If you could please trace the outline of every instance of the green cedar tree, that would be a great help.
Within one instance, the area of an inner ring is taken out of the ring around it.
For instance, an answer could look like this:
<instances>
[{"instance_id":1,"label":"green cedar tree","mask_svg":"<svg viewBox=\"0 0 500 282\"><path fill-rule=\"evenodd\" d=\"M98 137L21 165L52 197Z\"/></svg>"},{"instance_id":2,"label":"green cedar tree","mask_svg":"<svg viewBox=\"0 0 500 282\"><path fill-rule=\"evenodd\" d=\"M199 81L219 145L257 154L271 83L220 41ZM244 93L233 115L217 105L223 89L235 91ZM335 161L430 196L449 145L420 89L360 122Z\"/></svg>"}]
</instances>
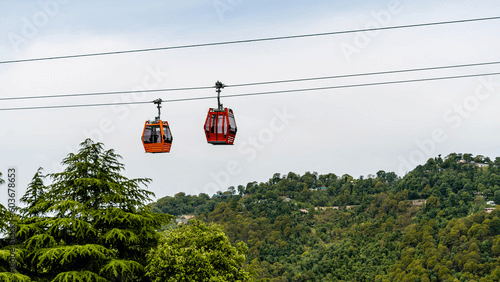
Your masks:
<instances>
[{"instance_id":1,"label":"green cedar tree","mask_svg":"<svg viewBox=\"0 0 500 282\"><path fill-rule=\"evenodd\" d=\"M80 150L75 154L71 153L61 162L66 168L61 172L47 175L53 182L45 187L42 181L41 169L35 175L26 195L22 199L27 205L19 225L17 236L21 244L22 262L22 271L37 281L50 281L55 282L74 281L149 281L144 275L145 258L149 250L157 246L161 237L157 230L172 218L170 215L153 213L147 203L154 194L140 187L148 184L151 180L146 178L128 179L120 173L125 167L118 160L122 157L111 150L104 150L102 143L96 143L89 139L80 144Z\"/></svg>"}]
</instances>

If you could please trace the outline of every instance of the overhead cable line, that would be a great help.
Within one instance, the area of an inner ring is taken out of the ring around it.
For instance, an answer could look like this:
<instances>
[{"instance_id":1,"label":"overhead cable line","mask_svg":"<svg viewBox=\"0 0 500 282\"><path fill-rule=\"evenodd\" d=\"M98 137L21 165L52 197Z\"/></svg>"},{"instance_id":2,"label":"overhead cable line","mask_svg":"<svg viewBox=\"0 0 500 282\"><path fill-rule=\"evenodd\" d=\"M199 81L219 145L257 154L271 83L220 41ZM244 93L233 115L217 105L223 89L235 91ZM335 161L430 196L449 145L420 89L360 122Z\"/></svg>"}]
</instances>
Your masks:
<instances>
[{"instance_id":1,"label":"overhead cable line","mask_svg":"<svg viewBox=\"0 0 500 282\"><path fill-rule=\"evenodd\" d=\"M132 53L147 52L165 50L179 49L214 46L222 45L237 44L257 42L268 41L292 39L324 36L363 32L367 32L385 30L410 28L431 26L462 23L495 20L500 19L498 15L497 17L489 17L457 20L436 22L413 24L395 26L348 30L309 34L294 35L263 38L250 39L229 41L184 45L139 49L115 51L81 54L57 56L49 57L33 58L14 60L0 61L0 64L18 63L27 62L53 60L75 58L84 57L99 56Z\"/></svg>"},{"instance_id":2,"label":"overhead cable line","mask_svg":"<svg viewBox=\"0 0 500 282\"><path fill-rule=\"evenodd\" d=\"M309 88L285 90L251 93L227 95L221 96L225 98L264 95L289 93L324 90L372 86L408 83L430 81L444 80L475 77L483 76L500 75L500 72L489 72L491 73L486 73L463 75L440 77L435 77L418 79L402 80L356 84L343 85L324 87ZM141 101L137 102L120 102L110 103L88 104L64 105L43 106L31 107L4 108L0 108L0 111L19 110L51 109L62 108L90 107L105 106L113 106L137 104L149 104L154 102L152 101ZM213 99L213 96L207 96L203 97L183 98L176 99L162 100L163 103L174 102L193 101L200 100Z\"/></svg>"},{"instance_id":3,"label":"overhead cable line","mask_svg":"<svg viewBox=\"0 0 500 282\"><path fill-rule=\"evenodd\" d=\"M412 72L433 70L446 69L467 67L500 64L500 61L496 61L492 62L475 63L467 64L451 65L445 66L441 66L418 68L410 69L394 70L362 73L341 75L318 77L297 79L283 80L263 82L246 83L240 84L229 85L225 85L225 87L234 87L249 86L271 84L286 83L295 82L299 82L317 80L332 79L343 78L364 76L377 75L392 74L397 73Z\"/></svg>"},{"instance_id":4,"label":"overhead cable line","mask_svg":"<svg viewBox=\"0 0 500 282\"><path fill-rule=\"evenodd\" d=\"M78 93L68 94L59 94L55 95L35 96L13 97L0 98L0 101L13 100L39 99L52 98L64 98L68 97L91 96L109 95L124 94L140 93L149 92L161 92L178 91L195 90L199 90L215 88L212 86L206 86L204 87L194 87L174 88L156 89L134 90L119 91L103 92Z\"/></svg>"},{"instance_id":5,"label":"overhead cable line","mask_svg":"<svg viewBox=\"0 0 500 282\"><path fill-rule=\"evenodd\" d=\"M257 82L237 84L230 84L224 86L227 87L238 87L285 83L299 82L319 80L344 78L365 76L390 74L423 71L458 68L489 65L500 64L500 61L494 61L492 62L485 62L465 64L438 66L419 68L396 70L361 73L340 75L306 78L261 82ZM54 98L79 97L80 96L94 96L109 95L124 94L139 93L160 92L181 91L192 90L204 90L214 88L214 86L206 86L204 87L195 87L173 88L157 89L135 90L104 92L79 93L54 95L36 96L10 97L0 98L0 101L17 100L39 99Z\"/></svg>"}]
</instances>

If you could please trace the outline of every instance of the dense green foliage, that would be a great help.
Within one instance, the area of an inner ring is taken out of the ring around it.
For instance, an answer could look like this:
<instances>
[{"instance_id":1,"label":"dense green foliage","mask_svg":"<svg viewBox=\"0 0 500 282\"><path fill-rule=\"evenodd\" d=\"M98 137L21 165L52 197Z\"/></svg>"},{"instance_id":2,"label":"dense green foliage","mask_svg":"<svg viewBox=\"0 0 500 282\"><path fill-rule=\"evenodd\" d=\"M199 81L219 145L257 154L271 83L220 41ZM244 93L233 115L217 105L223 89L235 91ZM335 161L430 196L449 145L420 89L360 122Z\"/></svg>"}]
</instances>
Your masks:
<instances>
[{"instance_id":1,"label":"dense green foliage","mask_svg":"<svg viewBox=\"0 0 500 282\"><path fill-rule=\"evenodd\" d=\"M26 207L22 208L21 212L25 217L32 216L38 216L43 211L37 210L39 201L42 200L45 195L45 188L43 180L47 177L43 175L43 168L39 168L33 177L31 182L28 185L27 191L25 193L20 199L22 203L26 204Z\"/></svg>"},{"instance_id":2,"label":"dense green foliage","mask_svg":"<svg viewBox=\"0 0 500 282\"><path fill-rule=\"evenodd\" d=\"M198 214L211 211L216 207L217 201L214 199L211 200L207 194L202 193L198 196L192 196L181 192L172 197L166 197L159 199L154 209L157 212L161 212L168 213L172 215L176 216L184 214ZM157 208L161 206L161 209Z\"/></svg>"},{"instance_id":3,"label":"dense green foliage","mask_svg":"<svg viewBox=\"0 0 500 282\"><path fill-rule=\"evenodd\" d=\"M392 280L401 281L413 281L418 278L427 281L435 280L444 281L451 281L456 278L462 281L499 281L500 277L500 237L499 233L500 229L500 210L496 209L489 214L483 211L464 218L443 221L433 219L409 226L400 246L402 250L401 257L388 277Z\"/></svg>"},{"instance_id":4,"label":"dense green foliage","mask_svg":"<svg viewBox=\"0 0 500 282\"><path fill-rule=\"evenodd\" d=\"M15 273L11 273L10 264L10 249L9 242L3 239L0 243L0 281L9 282L28 282L32 280L28 277L17 272ZM11 214L1 203L0 205L0 233L8 233L10 224ZM0 186L6 182L2 178L2 174L0 171Z\"/></svg>"},{"instance_id":5,"label":"dense green foliage","mask_svg":"<svg viewBox=\"0 0 500 282\"><path fill-rule=\"evenodd\" d=\"M63 172L44 175L41 169L37 171L21 201L24 205L16 217L0 205L0 230L8 234L8 225L13 217L18 223L17 235L18 273L9 273L9 237L0 240L0 281L84 281L197 281L210 277L214 281L255 280L262 281L500 281L500 209L494 209L496 203L500 203L500 156L494 159L468 154L456 154L430 159L403 177L390 172L380 171L373 175L356 179L349 175L306 173L302 176L291 172L285 175L276 174L265 183L251 182L212 196L177 194L147 206L152 193L141 188L149 183L150 179L129 179L119 174L124 168L113 150L104 151L102 144L86 140L77 154L71 154L62 161L66 168ZM171 216L154 212L178 215L194 214L198 218L185 226L170 228ZM156 230L167 227L166 237Z\"/></svg>"},{"instance_id":6,"label":"dense green foliage","mask_svg":"<svg viewBox=\"0 0 500 282\"><path fill-rule=\"evenodd\" d=\"M0 272L0 281L5 282L28 282L32 281L28 276L22 275L18 273L2 272Z\"/></svg>"},{"instance_id":7,"label":"dense green foliage","mask_svg":"<svg viewBox=\"0 0 500 282\"><path fill-rule=\"evenodd\" d=\"M81 148L77 154L69 154L61 163L67 167L63 172L48 175L52 183L46 187L43 183L44 177L41 170L37 172L21 200L26 206L22 211L22 216L19 222L17 235L18 249L20 256L18 270L36 281L125 281L149 281L144 275L144 268L147 263L145 255L159 244L161 237L157 230L172 218L168 215L153 213L150 207L146 205L153 193L140 188L148 183L150 179L129 179L119 174L125 167L117 160L121 157L112 150L104 151L102 143L95 143L88 139L81 144Z\"/></svg>"},{"instance_id":8,"label":"dense green foliage","mask_svg":"<svg viewBox=\"0 0 500 282\"><path fill-rule=\"evenodd\" d=\"M155 210L176 214L195 214L199 220L221 224L233 244L239 242L247 243L249 250L246 263L257 280L290 281L381 281L385 279L392 281L441 281L457 279L461 281L498 281L500 256L499 209L488 214L484 211L488 201L500 202L500 158L492 159L468 154L451 154L445 158L437 157L420 166L401 178L390 172L380 171L371 177L355 179L347 174L339 177L334 174L320 175L308 172L301 176L291 172L283 176L276 174L265 183L250 182L245 186L232 187L209 198L203 194L196 196L187 196L183 193L161 199L153 205Z\"/></svg>"},{"instance_id":9,"label":"dense green foliage","mask_svg":"<svg viewBox=\"0 0 500 282\"><path fill-rule=\"evenodd\" d=\"M183 281L187 282L192 281L249 281L250 275L247 271L243 270L242 266L245 260L245 255L247 248L245 244L240 242L237 247L232 246L228 238L219 226L212 224L208 226L201 221L191 220L189 225L182 225L178 228L168 231L166 238L160 247L151 251L148 256L149 262L146 268L148 276L155 282L178 281Z\"/></svg>"},{"instance_id":10,"label":"dense green foliage","mask_svg":"<svg viewBox=\"0 0 500 282\"><path fill-rule=\"evenodd\" d=\"M207 226L202 222L193 221L192 225L175 228L171 215L153 212L148 202L153 193L140 187L149 184L150 178L129 179L120 174L125 166L118 161L121 157L112 150L104 150L103 145L88 139L80 144L81 149L75 154L69 154L61 163L67 167L61 172L44 175L42 168L38 169L20 201L23 205L15 215L0 205L0 231L8 237L0 239L0 281L102 282L121 281L223 281L250 281L250 274L242 268L248 248L243 242L234 247L219 226L213 225ZM10 273L11 241L15 244L18 273ZM13 219L17 228L10 234L10 224ZM168 228L166 238L159 230L163 228ZM4 182L0 174L0 186ZM49 178L50 184L44 184Z\"/></svg>"}]
</instances>

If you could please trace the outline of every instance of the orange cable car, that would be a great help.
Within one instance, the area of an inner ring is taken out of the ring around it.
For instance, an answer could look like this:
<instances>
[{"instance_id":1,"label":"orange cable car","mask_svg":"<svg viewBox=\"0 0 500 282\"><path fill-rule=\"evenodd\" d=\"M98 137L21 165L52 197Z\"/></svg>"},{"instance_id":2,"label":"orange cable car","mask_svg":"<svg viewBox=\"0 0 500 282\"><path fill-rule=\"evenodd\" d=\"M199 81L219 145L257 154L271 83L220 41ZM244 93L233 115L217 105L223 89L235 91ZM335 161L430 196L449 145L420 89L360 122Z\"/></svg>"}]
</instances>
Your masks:
<instances>
[{"instance_id":1,"label":"orange cable car","mask_svg":"<svg viewBox=\"0 0 500 282\"><path fill-rule=\"evenodd\" d=\"M144 127L142 137L142 141L146 153L166 153L170 152L171 146L173 139L169 126L167 121L162 121L160 118L161 99L158 99L153 102L157 104L158 110L158 117L156 117L154 121L146 121Z\"/></svg>"},{"instance_id":2,"label":"orange cable car","mask_svg":"<svg viewBox=\"0 0 500 282\"><path fill-rule=\"evenodd\" d=\"M204 127L207 140L208 143L215 145L233 145L235 137L237 131L237 127L235 121L234 114L232 110L228 108L224 108L220 101L220 95L221 89L225 87L221 82L217 81L216 84L216 91L218 94L217 98L218 100L218 108L210 108L208 112Z\"/></svg>"}]
</instances>

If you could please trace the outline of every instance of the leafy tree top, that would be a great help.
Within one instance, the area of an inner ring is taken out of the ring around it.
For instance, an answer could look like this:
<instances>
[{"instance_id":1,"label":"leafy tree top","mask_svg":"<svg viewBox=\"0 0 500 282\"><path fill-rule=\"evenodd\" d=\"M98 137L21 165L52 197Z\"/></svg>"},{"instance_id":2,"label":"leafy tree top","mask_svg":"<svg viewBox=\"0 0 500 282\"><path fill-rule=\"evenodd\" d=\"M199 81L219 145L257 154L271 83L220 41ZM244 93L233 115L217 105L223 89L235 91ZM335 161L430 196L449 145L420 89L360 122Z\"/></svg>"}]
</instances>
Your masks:
<instances>
[{"instance_id":1,"label":"leafy tree top","mask_svg":"<svg viewBox=\"0 0 500 282\"><path fill-rule=\"evenodd\" d=\"M57 199L70 199L94 208L120 207L129 211L134 211L140 207L144 207L146 203L154 193L143 189L139 189L140 185L147 185L152 180L148 178L129 179L119 174L124 169L124 165L118 161L123 157L115 153L113 149L105 151L102 143L94 143L90 138L80 144L81 148L77 154L70 153L61 163L67 167L62 173L54 173L49 175L52 179L54 183L51 188L53 192L51 196Z\"/></svg>"},{"instance_id":2,"label":"leafy tree top","mask_svg":"<svg viewBox=\"0 0 500 282\"><path fill-rule=\"evenodd\" d=\"M250 281L250 274L242 268L247 248L245 244L241 242L237 247L232 246L228 238L222 230L222 227L215 224L207 225L201 221L191 220L189 225L182 225L178 228L171 230L167 235L162 245L148 254L149 262L146 268L148 276L154 281Z\"/></svg>"},{"instance_id":3,"label":"leafy tree top","mask_svg":"<svg viewBox=\"0 0 500 282\"><path fill-rule=\"evenodd\" d=\"M43 197L45 192L45 187L43 181L45 177L43 174L43 168L40 167L35 174L28 186L27 190L24 195L20 198L20 202L25 203L27 206L20 211L24 214L30 213L34 215L37 215L41 212L34 209L36 205Z\"/></svg>"},{"instance_id":4,"label":"leafy tree top","mask_svg":"<svg viewBox=\"0 0 500 282\"><path fill-rule=\"evenodd\" d=\"M158 245L161 237L157 230L171 219L170 215L153 213L147 203L153 193L140 187L150 182L148 178L129 179L120 174L125 166L119 162L120 156L112 150L104 150L103 144L88 139L80 144L81 148L76 154L71 153L61 163L67 167L61 172L48 175L53 183L44 187L41 169L36 173L26 195L21 199L28 204L23 220L19 225L18 238L21 243L25 263L23 271L31 277L53 281L108 281L127 277L135 281L147 281L143 274L146 253Z\"/></svg>"}]
</instances>

